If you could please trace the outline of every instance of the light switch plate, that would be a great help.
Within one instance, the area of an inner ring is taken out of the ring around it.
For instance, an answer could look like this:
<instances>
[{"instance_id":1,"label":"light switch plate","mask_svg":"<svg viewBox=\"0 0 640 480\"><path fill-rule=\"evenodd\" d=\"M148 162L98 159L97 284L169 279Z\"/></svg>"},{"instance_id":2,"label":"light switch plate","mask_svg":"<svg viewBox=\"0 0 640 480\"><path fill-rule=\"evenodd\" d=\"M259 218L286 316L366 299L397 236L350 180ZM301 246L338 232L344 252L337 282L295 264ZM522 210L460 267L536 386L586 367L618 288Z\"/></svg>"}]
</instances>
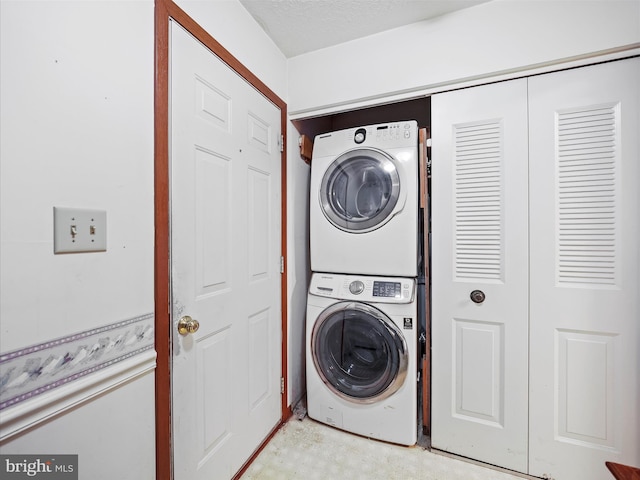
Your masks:
<instances>
[{"instance_id":1,"label":"light switch plate","mask_svg":"<svg viewBox=\"0 0 640 480\"><path fill-rule=\"evenodd\" d=\"M106 251L106 211L102 210L96 210L60 207L53 207L54 211L54 253L97 252Z\"/></svg>"}]
</instances>

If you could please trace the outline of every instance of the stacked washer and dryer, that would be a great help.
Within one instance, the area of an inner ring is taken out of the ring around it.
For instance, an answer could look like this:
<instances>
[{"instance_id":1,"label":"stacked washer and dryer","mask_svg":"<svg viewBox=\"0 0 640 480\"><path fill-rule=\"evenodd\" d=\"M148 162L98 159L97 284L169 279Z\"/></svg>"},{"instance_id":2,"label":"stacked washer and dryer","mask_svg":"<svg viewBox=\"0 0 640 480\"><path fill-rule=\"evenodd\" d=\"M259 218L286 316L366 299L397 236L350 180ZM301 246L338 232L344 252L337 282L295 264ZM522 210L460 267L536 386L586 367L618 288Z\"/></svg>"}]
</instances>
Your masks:
<instances>
[{"instance_id":1,"label":"stacked washer and dryer","mask_svg":"<svg viewBox=\"0 0 640 480\"><path fill-rule=\"evenodd\" d=\"M306 336L307 413L313 419L356 434L398 444L414 445L417 438L418 309L417 304L418 246L418 127L415 120L353 128L316 136L312 156L310 193L310 251L312 275L308 294Z\"/></svg>"}]
</instances>

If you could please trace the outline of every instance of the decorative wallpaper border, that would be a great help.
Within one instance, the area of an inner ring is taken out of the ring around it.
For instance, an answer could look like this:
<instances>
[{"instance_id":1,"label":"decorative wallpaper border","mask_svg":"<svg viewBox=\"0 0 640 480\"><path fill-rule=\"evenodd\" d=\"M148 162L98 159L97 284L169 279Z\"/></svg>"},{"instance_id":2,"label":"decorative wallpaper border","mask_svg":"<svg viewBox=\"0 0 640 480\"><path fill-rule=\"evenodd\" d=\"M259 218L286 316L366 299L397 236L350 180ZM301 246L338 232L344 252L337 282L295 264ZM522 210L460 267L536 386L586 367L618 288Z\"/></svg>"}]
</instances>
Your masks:
<instances>
[{"instance_id":1,"label":"decorative wallpaper border","mask_svg":"<svg viewBox=\"0 0 640 480\"><path fill-rule=\"evenodd\" d=\"M7 353L0 354L0 411L16 405L122 361L154 348L154 313L144 315L86 331Z\"/></svg>"}]
</instances>

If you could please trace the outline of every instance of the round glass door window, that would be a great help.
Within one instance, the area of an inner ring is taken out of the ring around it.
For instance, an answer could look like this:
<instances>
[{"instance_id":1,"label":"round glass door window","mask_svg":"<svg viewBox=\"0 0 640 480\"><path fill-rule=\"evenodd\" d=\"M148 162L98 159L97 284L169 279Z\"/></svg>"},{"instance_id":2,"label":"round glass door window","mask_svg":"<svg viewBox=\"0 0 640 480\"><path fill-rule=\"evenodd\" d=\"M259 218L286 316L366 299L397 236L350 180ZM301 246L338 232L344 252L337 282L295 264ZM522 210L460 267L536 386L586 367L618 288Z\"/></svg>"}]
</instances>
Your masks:
<instances>
[{"instance_id":1,"label":"round glass door window","mask_svg":"<svg viewBox=\"0 0 640 480\"><path fill-rule=\"evenodd\" d=\"M323 311L313 326L311 342L312 356L316 370L325 384L336 394L348 400L359 403L371 403L382 400L396 392L402 385L407 374L408 356L406 342L401 331L383 312L369 305L357 302L339 302Z\"/></svg>"},{"instance_id":2,"label":"round glass door window","mask_svg":"<svg viewBox=\"0 0 640 480\"><path fill-rule=\"evenodd\" d=\"M383 151L371 148L359 148L343 153L329 166L322 180L320 191L321 206L327 219L337 227L350 232L361 233L378 228L390 219L400 195L400 180L394 159Z\"/></svg>"}]
</instances>

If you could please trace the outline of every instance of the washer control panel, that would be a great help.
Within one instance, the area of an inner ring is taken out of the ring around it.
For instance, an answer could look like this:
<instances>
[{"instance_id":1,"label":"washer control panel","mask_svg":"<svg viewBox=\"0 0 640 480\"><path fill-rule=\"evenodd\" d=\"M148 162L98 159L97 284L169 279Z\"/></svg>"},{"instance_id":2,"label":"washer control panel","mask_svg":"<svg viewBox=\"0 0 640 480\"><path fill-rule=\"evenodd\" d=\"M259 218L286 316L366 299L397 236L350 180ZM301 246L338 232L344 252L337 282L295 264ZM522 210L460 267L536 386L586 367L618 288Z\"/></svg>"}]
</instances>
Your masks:
<instances>
[{"instance_id":1,"label":"washer control panel","mask_svg":"<svg viewBox=\"0 0 640 480\"><path fill-rule=\"evenodd\" d=\"M313 273L309 289L310 294L342 300L356 300L374 303L409 303L415 299L416 280L412 278L383 277L360 276L336 274Z\"/></svg>"}]
</instances>

